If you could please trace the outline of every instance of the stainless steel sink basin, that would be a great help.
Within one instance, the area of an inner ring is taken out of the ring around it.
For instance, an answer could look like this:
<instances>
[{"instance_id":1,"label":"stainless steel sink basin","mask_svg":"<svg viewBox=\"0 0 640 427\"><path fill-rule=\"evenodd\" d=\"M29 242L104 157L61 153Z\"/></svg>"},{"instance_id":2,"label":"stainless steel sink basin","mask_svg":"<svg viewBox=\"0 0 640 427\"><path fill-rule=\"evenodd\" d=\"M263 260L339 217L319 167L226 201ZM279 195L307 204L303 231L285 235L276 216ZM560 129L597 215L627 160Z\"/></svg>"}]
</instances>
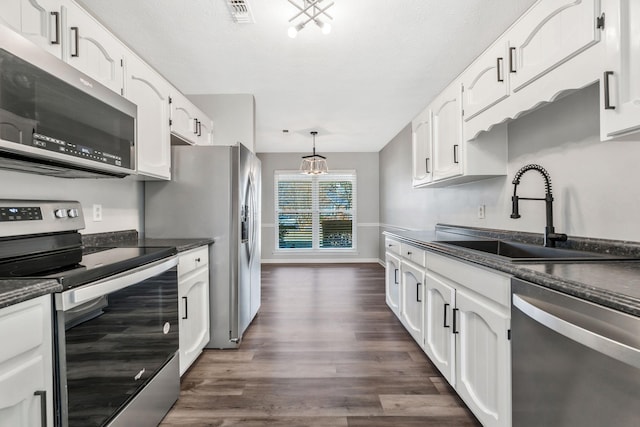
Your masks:
<instances>
[{"instance_id":1,"label":"stainless steel sink basin","mask_svg":"<svg viewBox=\"0 0 640 427\"><path fill-rule=\"evenodd\" d=\"M553 248L529 244L513 242L507 242L499 240L466 240L462 241L440 241L439 243L455 246L485 253L491 255L513 262L543 262L584 261L627 260L631 258L612 255L559 248Z\"/></svg>"}]
</instances>

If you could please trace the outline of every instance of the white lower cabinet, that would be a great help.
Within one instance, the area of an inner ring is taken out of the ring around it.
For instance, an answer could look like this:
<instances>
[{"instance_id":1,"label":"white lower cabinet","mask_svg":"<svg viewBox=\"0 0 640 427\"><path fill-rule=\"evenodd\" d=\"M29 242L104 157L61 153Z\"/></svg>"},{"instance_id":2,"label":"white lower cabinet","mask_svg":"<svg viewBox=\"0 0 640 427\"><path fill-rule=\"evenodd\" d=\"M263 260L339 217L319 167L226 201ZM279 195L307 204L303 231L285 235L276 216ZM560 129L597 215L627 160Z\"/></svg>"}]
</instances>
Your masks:
<instances>
[{"instance_id":1,"label":"white lower cabinet","mask_svg":"<svg viewBox=\"0 0 640 427\"><path fill-rule=\"evenodd\" d=\"M401 287L400 296L401 300L400 309L400 319L407 330L421 347L423 346L423 332L424 300L423 296L424 292L424 269L409 263L403 261L401 268Z\"/></svg>"},{"instance_id":2,"label":"white lower cabinet","mask_svg":"<svg viewBox=\"0 0 640 427\"><path fill-rule=\"evenodd\" d=\"M401 242L401 254L390 253L387 247L387 283L395 279L399 263L401 278L400 301L400 318L404 326L482 424L486 427L511 427L511 352L508 334L510 329L510 276L496 271L415 247L410 251L411 245ZM425 252L423 265L418 265L406 258L405 251L415 253ZM395 245L399 242L387 238L387 242ZM387 284L387 304L390 297L389 288Z\"/></svg>"},{"instance_id":3,"label":"white lower cabinet","mask_svg":"<svg viewBox=\"0 0 640 427\"><path fill-rule=\"evenodd\" d=\"M191 250L180 255L178 267L178 277L179 314L180 320L179 328L180 366L181 377L201 353L205 345L209 342L210 336L209 309L209 283L208 246Z\"/></svg>"},{"instance_id":4,"label":"white lower cabinet","mask_svg":"<svg viewBox=\"0 0 640 427\"><path fill-rule=\"evenodd\" d=\"M441 278L431 272L427 272L425 280L425 324L424 329L425 333L424 350L431 360L451 385L455 386L455 336L452 332L452 311L455 306L455 288L446 283L446 279Z\"/></svg>"},{"instance_id":5,"label":"white lower cabinet","mask_svg":"<svg viewBox=\"0 0 640 427\"><path fill-rule=\"evenodd\" d=\"M456 337L456 379L455 388L461 398L485 427L511 425L511 353L508 333L510 326L510 315L507 310L489 301L483 300L481 296L459 288L456 292L456 308L457 324L454 333Z\"/></svg>"},{"instance_id":6,"label":"white lower cabinet","mask_svg":"<svg viewBox=\"0 0 640 427\"><path fill-rule=\"evenodd\" d=\"M53 401L52 331L52 318L51 297L47 295L13 305L0 310L0 390L0 427L19 427L52 426L54 414Z\"/></svg>"},{"instance_id":7,"label":"white lower cabinet","mask_svg":"<svg viewBox=\"0 0 640 427\"><path fill-rule=\"evenodd\" d=\"M386 302L390 309L393 311L395 315L399 317L400 309L400 281L401 277L400 273L401 263L400 258L388 252L386 254L386 273L385 286Z\"/></svg>"}]
</instances>

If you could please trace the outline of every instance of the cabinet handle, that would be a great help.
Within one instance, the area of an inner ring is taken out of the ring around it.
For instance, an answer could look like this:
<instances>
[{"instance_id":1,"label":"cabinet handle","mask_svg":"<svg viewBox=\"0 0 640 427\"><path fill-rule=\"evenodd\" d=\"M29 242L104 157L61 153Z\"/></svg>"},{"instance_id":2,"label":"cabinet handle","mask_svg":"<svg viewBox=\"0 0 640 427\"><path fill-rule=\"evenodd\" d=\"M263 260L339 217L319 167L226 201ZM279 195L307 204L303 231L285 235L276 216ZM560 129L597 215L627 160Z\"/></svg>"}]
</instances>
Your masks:
<instances>
[{"instance_id":1,"label":"cabinet handle","mask_svg":"<svg viewBox=\"0 0 640 427\"><path fill-rule=\"evenodd\" d=\"M503 79L501 71L502 67L503 59L502 57L498 57L497 60L497 81L500 82L504 82L504 77Z\"/></svg>"},{"instance_id":2,"label":"cabinet handle","mask_svg":"<svg viewBox=\"0 0 640 427\"><path fill-rule=\"evenodd\" d=\"M79 57L79 28L77 27L70 27L70 31L74 32L75 49L74 53L71 54L72 57Z\"/></svg>"},{"instance_id":3,"label":"cabinet handle","mask_svg":"<svg viewBox=\"0 0 640 427\"><path fill-rule=\"evenodd\" d=\"M193 129L193 133L196 134L198 133L198 120L194 118L193 121L193 125L194 125Z\"/></svg>"},{"instance_id":4,"label":"cabinet handle","mask_svg":"<svg viewBox=\"0 0 640 427\"><path fill-rule=\"evenodd\" d=\"M407 255L411 256L410 255L413 253L411 251L407 251Z\"/></svg>"},{"instance_id":5,"label":"cabinet handle","mask_svg":"<svg viewBox=\"0 0 640 427\"><path fill-rule=\"evenodd\" d=\"M183 319L187 319L188 317L188 297L182 297L183 301L184 299L184 304L185 312L184 317L181 318Z\"/></svg>"},{"instance_id":6,"label":"cabinet handle","mask_svg":"<svg viewBox=\"0 0 640 427\"><path fill-rule=\"evenodd\" d=\"M54 18L55 34L55 39L50 43L53 44L60 44L60 13L56 11L52 11L51 14Z\"/></svg>"},{"instance_id":7,"label":"cabinet handle","mask_svg":"<svg viewBox=\"0 0 640 427\"><path fill-rule=\"evenodd\" d=\"M448 328L451 326L447 324L447 310L450 304L446 303L444 305L444 312L443 327Z\"/></svg>"},{"instance_id":8,"label":"cabinet handle","mask_svg":"<svg viewBox=\"0 0 640 427\"><path fill-rule=\"evenodd\" d=\"M202 135L201 130L201 126L202 122L198 121L198 136L200 137Z\"/></svg>"},{"instance_id":9,"label":"cabinet handle","mask_svg":"<svg viewBox=\"0 0 640 427\"><path fill-rule=\"evenodd\" d=\"M458 164L459 163L458 156L458 149L459 145L457 144L456 143L453 147L453 158L454 164Z\"/></svg>"},{"instance_id":10,"label":"cabinet handle","mask_svg":"<svg viewBox=\"0 0 640 427\"><path fill-rule=\"evenodd\" d=\"M516 48L514 47L510 47L509 52L509 69L510 73L516 73L515 64L515 54Z\"/></svg>"},{"instance_id":11,"label":"cabinet handle","mask_svg":"<svg viewBox=\"0 0 640 427\"><path fill-rule=\"evenodd\" d=\"M420 289L421 283L417 283L416 288L416 301L418 302L422 302L421 298L420 297Z\"/></svg>"},{"instance_id":12,"label":"cabinet handle","mask_svg":"<svg viewBox=\"0 0 640 427\"><path fill-rule=\"evenodd\" d=\"M609 110L615 110L615 106L611 105L610 102L610 93L609 76L613 75L615 73L612 71L605 71L604 74L603 78L604 90L604 109Z\"/></svg>"},{"instance_id":13,"label":"cabinet handle","mask_svg":"<svg viewBox=\"0 0 640 427\"><path fill-rule=\"evenodd\" d=\"M429 166L430 157L429 159L428 156L425 160L426 171L424 171L428 174L430 173Z\"/></svg>"},{"instance_id":14,"label":"cabinet handle","mask_svg":"<svg viewBox=\"0 0 640 427\"><path fill-rule=\"evenodd\" d=\"M34 392L34 395L40 397L41 415L41 425L42 427L46 427L47 425L47 409L46 394L46 390L39 390Z\"/></svg>"},{"instance_id":15,"label":"cabinet handle","mask_svg":"<svg viewBox=\"0 0 640 427\"><path fill-rule=\"evenodd\" d=\"M398 274L399 270L397 269L395 269L394 274L394 280L395 284L399 284L398 278Z\"/></svg>"},{"instance_id":16,"label":"cabinet handle","mask_svg":"<svg viewBox=\"0 0 640 427\"><path fill-rule=\"evenodd\" d=\"M199 257L195 259L195 262L198 263L201 261L201 258Z\"/></svg>"},{"instance_id":17,"label":"cabinet handle","mask_svg":"<svg viewBox=\"0 0 640 427\"><path fill-rule=\"evenodd\" d=\"M458 334L459 332L457 329L457 318L456 313L457 313L459 309L455 308L452 311L452 316L453 320L452 331L454 334Z\"/></svg>"},{"instance_id":18,"label":"cabinet handle","mask_svg":"<svg viewBox=\"0 0 640 427\"><path fill-rule=\"evenodd\" d=\"M395 245L392 244L388 244L388 247L392 247Z\"/></svg>"}]
</instances>

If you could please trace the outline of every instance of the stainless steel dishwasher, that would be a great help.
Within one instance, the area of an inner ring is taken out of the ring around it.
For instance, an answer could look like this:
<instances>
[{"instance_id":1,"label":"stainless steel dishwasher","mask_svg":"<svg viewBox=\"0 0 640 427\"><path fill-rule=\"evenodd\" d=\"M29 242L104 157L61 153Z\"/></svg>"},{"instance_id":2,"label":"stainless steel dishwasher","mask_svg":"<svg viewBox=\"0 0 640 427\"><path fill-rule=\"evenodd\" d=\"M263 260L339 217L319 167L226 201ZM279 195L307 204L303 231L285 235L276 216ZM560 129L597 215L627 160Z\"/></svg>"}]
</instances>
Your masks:
<instances>
[{"instance_id":1,"label":"stainless steel dishwasher","mask_svg":"<svg viewBox=\"0 0 640 427\"><path fill-rule=\"evenodd\" d=\"M640 421L640 318L520 280L512 279L512 385L513 427L548 426L553 427L638 426Z\"/></svg>"}]
</instances>

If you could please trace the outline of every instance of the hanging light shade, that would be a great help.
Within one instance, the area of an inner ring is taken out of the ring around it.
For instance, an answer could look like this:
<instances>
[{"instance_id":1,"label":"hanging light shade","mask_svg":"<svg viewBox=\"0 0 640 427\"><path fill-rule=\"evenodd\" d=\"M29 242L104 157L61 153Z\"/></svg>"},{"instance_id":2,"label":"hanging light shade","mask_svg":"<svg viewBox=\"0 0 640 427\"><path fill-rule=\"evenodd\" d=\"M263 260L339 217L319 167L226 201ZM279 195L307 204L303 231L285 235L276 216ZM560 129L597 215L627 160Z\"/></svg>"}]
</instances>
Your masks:
<instances>
[{"instance_id":1,"label":"hanging light shade","mask_svg":"<svg viewBox=\"0 0 640 427\"><path fill-rule=\"evenodd\" d=\"M304 174L312 175L325 174L328 172L328 168L326 160L326 157L316 154L315 143L315 137L318 132L316 131L310 131L313 138L313 150L312 155L302 156L302 162L300 168L300 172Z\"/></svg>"}]
</instances>

